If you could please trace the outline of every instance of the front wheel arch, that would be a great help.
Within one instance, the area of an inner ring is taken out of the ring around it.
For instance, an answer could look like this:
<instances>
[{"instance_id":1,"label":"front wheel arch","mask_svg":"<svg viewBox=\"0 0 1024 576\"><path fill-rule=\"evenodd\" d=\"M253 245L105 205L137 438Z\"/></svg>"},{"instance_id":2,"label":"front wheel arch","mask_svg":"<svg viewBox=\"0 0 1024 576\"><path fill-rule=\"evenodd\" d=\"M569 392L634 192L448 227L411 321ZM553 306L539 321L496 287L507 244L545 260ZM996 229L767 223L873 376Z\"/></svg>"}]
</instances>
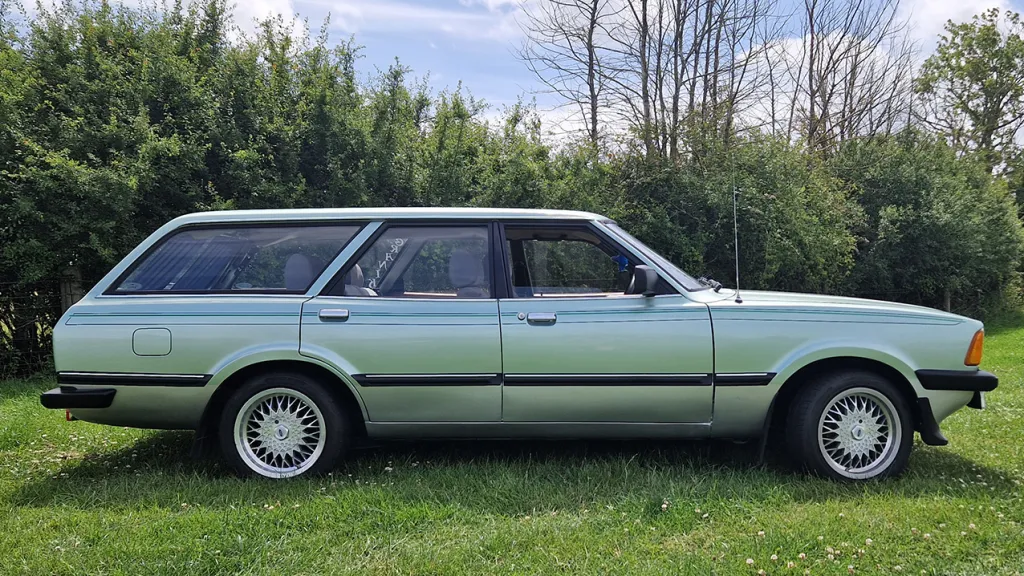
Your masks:
<instances>
[{"instance_id":1,"label":"front wheel arch","mask_svg":"<svg viewBox=\"0 0 1024 576\"><path fill-rule=\"evenodd\" d=\"M850 371L864 371L873 373L890 381L899 391L911 410L914 430L921 430L922 420L917 400L918 396L913 386L899 370L881 361L863 357L837 356L814 361L802 367L786 379L773 399L770 410L769 441L774 442L780 439L781 423L784 419L799 391L827 374Z\"/></svg>"}]
</instances>

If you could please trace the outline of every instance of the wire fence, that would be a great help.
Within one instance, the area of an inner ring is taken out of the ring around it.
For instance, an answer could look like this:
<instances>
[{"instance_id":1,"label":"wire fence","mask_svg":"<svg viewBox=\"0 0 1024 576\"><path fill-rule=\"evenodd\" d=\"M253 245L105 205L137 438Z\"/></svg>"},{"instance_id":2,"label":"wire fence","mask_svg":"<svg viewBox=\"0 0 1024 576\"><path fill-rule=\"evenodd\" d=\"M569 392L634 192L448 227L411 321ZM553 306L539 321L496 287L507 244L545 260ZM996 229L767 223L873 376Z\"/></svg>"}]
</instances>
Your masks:
<instances>
[{"instance_id":1,"label":"wire fence","mask_svg":"<svg viewBox=\"0 0 1024 576\"><path fill-rule=\"evenodd\" d=\"M0 379L27 375L47 369L52 364L52 328L60 316L67 300L61 292L62 281L50 281L29 285L0 282Z\"/></svg>"}]
</instances>

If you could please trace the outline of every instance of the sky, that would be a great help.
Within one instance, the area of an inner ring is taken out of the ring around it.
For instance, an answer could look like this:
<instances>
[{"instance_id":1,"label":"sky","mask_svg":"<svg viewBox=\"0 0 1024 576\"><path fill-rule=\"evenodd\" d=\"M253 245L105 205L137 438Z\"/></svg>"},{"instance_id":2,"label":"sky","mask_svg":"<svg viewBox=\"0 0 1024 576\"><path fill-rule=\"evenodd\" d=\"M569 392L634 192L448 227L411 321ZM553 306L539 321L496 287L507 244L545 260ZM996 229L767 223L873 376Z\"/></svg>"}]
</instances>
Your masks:
<instances>
[{"instance_id":1,"label":"sky","mask_svg":"<svg viewBox=\"0 0 1024 576\"><path fill-rule=\"evenodd\" d=\"M330 29L332 40L345 40L352 34L362 49L358 69L361 75L369 76L377 69L386 69L396 57L419 77L428 73L431 86L436 90L455 87L460 80L475 97L485 99L494 114L503 106L514 103L518 97L536 98L541 110L554 104L551 97L542 93L540 84L515 54L523 39L519 23L523 15L523 0L240 0L235 9L235 22L243 28L249 27L253 18L273 13L305 17L316 32L326 16L331 16ZM986 8L995 7L1024 11L1024 0L902 0L901 9L910 19L913 38L919 43L922 59L934 49L936 39L946 20L965 21ZM780 0L784 4L801 0Z\"/></svg>"},{"instance_id":2,"label":"sky","mask_svg":"<svg viewBox=\"0 0 1024 576\"><path fill-rule=\"evenodd\" d=\"M330 16L329 36L334 43L353 37L362 48L356 69L364 80L380 69L385 69L397 59L419 78L429 74L429 83L434 90L454 89L460 80L473 96L489 104L488 116L497 116L503 107L515 103L518 98L535 99L542 116L559 117L551 111L557 100L542 92L542 86L515 54L524 41L520 26L524 13L524 3L542 2L547 0L235 0L234 21L241 29L252 31L254 18L277 14L290 18L306 19L313 33L317 32L326 17ZM919 44L921 61L934 49L936 39L947 20L964 21L987 8L996 7L1024 12L1024 0L901 0L901 10L911 23L911 36ZM787 12L804 0L779 0L781 10ZM121 0L134 5L142 0ZM31 7L34 0L23 2Z\"/></svg>"}]
</instances>

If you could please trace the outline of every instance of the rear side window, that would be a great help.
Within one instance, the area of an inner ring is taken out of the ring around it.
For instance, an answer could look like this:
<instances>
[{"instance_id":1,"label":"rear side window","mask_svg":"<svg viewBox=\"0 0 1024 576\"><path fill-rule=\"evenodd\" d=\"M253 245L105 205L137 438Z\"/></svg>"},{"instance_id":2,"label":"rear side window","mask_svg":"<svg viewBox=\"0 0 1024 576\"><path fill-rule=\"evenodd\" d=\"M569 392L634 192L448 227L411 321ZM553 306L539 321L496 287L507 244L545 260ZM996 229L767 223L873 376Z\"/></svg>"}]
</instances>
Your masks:
<instances>
[{"instance_id":1,"label":"rear side window","mask_svg":"<svg viewBox=\"0 0 1024 576\"><path fill-rule=\"evenodd\" d=\"M188 292L229 293L264 292L304 293L359 229L359 225L318 226L276 226L254 227L188 228L174 233L138 261L110 292L115 294Z\"/></svg>"},{"instance_id":2,"label":"rear side window","mask_svg":"<svg viewBox=\"0 0 1024 576\"><path fill-rule=\"evenodd\" d=\"M346 296L417 298L491 298L490 251L488 226L400 226L387 229L374 243L369 246L356 263L348 268L343 281L334 286L331 295Z\"/></svg>"}]
</instances>

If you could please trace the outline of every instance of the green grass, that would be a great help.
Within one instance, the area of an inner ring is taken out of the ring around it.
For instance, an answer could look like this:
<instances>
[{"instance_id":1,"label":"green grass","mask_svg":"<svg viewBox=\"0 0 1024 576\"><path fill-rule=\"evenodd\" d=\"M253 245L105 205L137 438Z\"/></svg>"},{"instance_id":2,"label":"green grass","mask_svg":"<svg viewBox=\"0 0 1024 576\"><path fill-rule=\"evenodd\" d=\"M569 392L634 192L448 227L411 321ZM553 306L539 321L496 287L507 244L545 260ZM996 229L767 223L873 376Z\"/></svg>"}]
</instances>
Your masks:
<instances>
[{"instance_id":1,"label":"green grass","mask_svg":"<svg viewBox=\"0 0 1024 576\"><path fill-rule=\"evenodd\" d=\"M199 574L225 572L251 574L744 574L849 574L933 574L1020 574L1024 567L1024 507L1019 496L1024 473L1024 390L1024 322L1019 317L991 327L984 366L1002 378L985 411L963 410L943 423L951 445L937 449L917 443L907 474L896 480L851 486L798 475L777 464L755 466L751 447L720 443L618 442L397 443L360 450L330 477L284 482L236 479L216 463L189 460L190 433L151 432L63 422L63 412L42 410L36 395L53 383L44 379L0 384L0 574Z\"/></svg>"}]
</instances>

